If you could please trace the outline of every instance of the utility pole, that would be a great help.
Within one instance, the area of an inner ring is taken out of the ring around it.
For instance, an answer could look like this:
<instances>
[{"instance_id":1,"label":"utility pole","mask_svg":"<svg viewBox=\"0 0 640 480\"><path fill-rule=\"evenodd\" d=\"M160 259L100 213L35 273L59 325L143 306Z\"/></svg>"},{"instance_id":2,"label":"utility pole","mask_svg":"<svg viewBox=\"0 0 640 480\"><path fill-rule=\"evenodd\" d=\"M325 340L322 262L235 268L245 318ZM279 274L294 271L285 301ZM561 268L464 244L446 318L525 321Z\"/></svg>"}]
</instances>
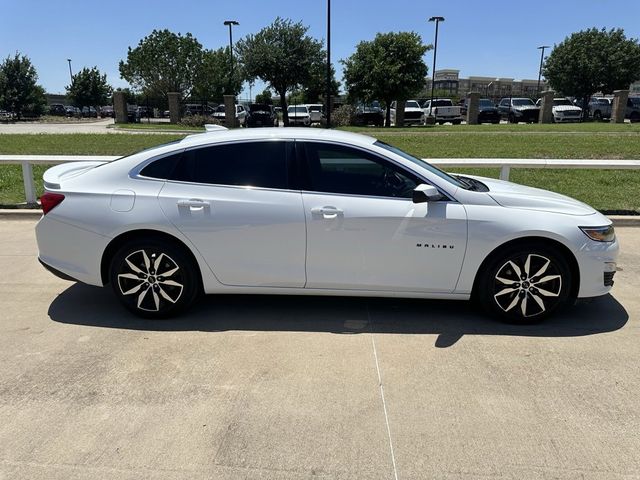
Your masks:
<instances>
[{"instance_id":1,"label":"utility pole","mask_svg":"<svg viewBox=\"0 0 640 480\"><path fill-rule=\"evenodd\" d=\"M69 57L67 60L68 62L70 78L71 82L73 82L73 78L71 64L71 60Z\"/></svg>"},{"instance_id":2,"label":"utility pole","mask_svg":"<svg viewBox=\"0 0 640 480\"><path fill-rule=\"evenodd\" d=\"M438 32L439 22L443 22L446 18L439 16L436 16L429 18L428 22L435 22L436 26L435 31L434 54L433 63L432 82L431 89L430 103L429 116L432 117L432 112L434 96L435 77L436 67L437 50L438 42Z\"/></svg>"},{"instance_id":3,"label":"utility pole","mask_svg":"<svg viewBox=\"0 0 640 480\"><path fill-rule=\"evenodd\" d=\"M538 79L537 86L537 92L536 97L539 98L540 94L540 90L541 78L543 63L544 57L544 53L545 49L550 48L549 46L540 46L536 48L540 50L541 50L540 62Z\"/></svg>"},{"instance_id":4,"label":"utility pole","mask_svg":"<svg viewBox=\"0 0 640 480\"><path fill-rule=\"evenodd\" d=\"M326 78L326 128L331 128L331 56L331 0L327 0L327 55Z\"/></svg>"},{"instance_id":5,"label":"utility pole","mask_svg":"<svg viewBox=\"0 0 640 480\"><path fill-rule=\"evenodd\" d=\"M239 21L231 20L224 21L224 25L229 27L229 39L230 61L230 71L229 88L230 90L233 80L234 72L233 49L232 31L232 27L239 25Z\"/></svg>"}]
</instances>

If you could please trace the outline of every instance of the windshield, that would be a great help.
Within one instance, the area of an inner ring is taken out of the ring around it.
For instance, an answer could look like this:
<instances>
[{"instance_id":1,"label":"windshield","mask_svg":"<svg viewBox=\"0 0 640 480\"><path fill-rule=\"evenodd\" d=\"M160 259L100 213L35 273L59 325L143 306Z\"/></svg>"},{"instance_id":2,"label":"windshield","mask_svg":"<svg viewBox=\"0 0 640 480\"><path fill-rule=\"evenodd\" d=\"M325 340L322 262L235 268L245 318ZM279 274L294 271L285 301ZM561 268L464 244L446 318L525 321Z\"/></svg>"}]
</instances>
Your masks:
<instances>
[{"instance_id":1,"label":"windshield","mask_svg":"<svg viewBox=\"0 0 640 480\"><path fill-rule=\"evenodd\" d=\"M534 102L532 100L528 99L513 99L512 101L514 106L535 106Z\"/></svg>"},{"instance_id":2,"label":"windshield","mask_svg":"<svg viewBox=\"0 0 640 480\"><path fill-rule=\"evenodd\" d=\"M314 106L310 106L309 109L311 111L317 112L321 112L322 110L322 106L318 105L312 105Z\"/></svg>"},{"instance_id":3,"label":"windshield","mask_svg":"<svg viewBox=\"0 0 640 480\"><path fill-rule=\"evenodd\" d=\"M264 104L251 104L249 108L250 112L264 111L268 111L270 110L268 105Z\"/></svg>"},{"instance_id":4,"label":"windshield","mask_svg":"<svg viewBox=\"0 0 640 480\"><path fill-rule=\"evenodd\" d=\"M420 108L420 107L417 101L407 101L405 105L405 108Z\"/></svg>"},{"instance_id":5,"label":"windshield","mask_svg":"<svg viewBox=\"0 0 640 480\"><path fill-rule=\"evenodd\" d=\"M486 99L480 99L479 104L480 107L494 107L494 105L490 100Z\"/></svg>"},{"instance_id":6,"label":"windshield","mask_svg":"<svg viewBox=\"0 0 640 480\"><path fill-rule=\"evenodd\" d=\"M225 111L225 106L223 105L219 105L215 110L215 112L220 113L224 113Z\"/></svg>"},{"instance_id":7,"label":"windshield","mask_svg":"<svg viewBox=\"0 0 640 480\"><path fill-rule=\"evenodd\" d=\"M461 188L468 188L464 184L445 172L419 158L413 156L393 146L377 140L374 145L381 147L400 156L425 169L454 185Z\"/></svg>"},{"instance_id":8,"label":"windshield","mask_svg":"<svg viewBox=\"0 0 640 480\"><path fill-rule=\"evenodd\" d=\"M572 103L567 99L554 99L553 104L555 106L572 106Z\"/></svg>"},{"instance_id":9,"label":"windshield","mask_svg":"<svg viewBox=\"0 0 640 480\"><path fill-rule=\"evenodd\" d=\"M306 113L308 112L306 107L300 106L296 106L298 107L288 107L288 113Z\"/></svg>"}]
</instances>

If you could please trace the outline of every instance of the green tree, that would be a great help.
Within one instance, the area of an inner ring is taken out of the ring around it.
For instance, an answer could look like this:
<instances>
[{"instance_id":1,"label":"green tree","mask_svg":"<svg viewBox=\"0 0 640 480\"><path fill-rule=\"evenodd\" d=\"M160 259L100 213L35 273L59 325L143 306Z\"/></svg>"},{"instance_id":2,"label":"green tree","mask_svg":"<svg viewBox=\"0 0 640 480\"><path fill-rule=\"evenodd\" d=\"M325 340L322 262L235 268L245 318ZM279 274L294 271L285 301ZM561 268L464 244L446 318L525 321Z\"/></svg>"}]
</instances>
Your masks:
<instances>
[{"instance_id":1,"label":"green tree","mask_svg":"<svg viewBox=\"0 0 640 480\"><path fill-rule=\"evenodd\" d=\"M43 88L37 84L37 73L29 58L16 53L13 57L9 56L0 64L0 108L14 113L20 120L24 114L36 115L40 115L44 112L44 108L46 104L45 92Z\"/></svg>"},{"instance_id":2,"label":"green tree","mask_svg":"<svg viewBox=\"0 0 640 480\"><path fill-rule=\"evenodd\" d=\"M271 105L273 103L271 90L267 89L264 89L262 93L257 94L255 98L255 103Z\"/></svg>"},{"instance_id":3,"label":"green tree","mask_svg":"<svg viewBox=\"0 0 640 480\"><path fill-rule=\"evenodd\" d=\"M284 125L288 126L286 93L308 85L318 67L326 57L322 42L318 41L307 35L308 27L303 26L301 22L294 23L290 20L285 20L278 17L272 24L264 28L256 34L250 35L239 41L236 48L240 62L243 66L246 78L260 78L267 83L280 97L280 104L282 108Z\"/></svg>"},{"instance_id":4,"label":"green tree","mask_svg":"<svg viewBox=\"0 0 640 480\"><path fill-rule=\"evenodd\" d=\"M640 78L640 46L637 39L627 39L622 29L603 30L591 29L573 33L553 49L545 63L543 72L551 87L561 93L582 99L584 105L588 104L589 99L595 92L610 93L618 89L627 89L631 83ZM589 116L586 108L583 115Z\"/></svg>"},{"instance_id":5,"label":"green tree","mask_svg":"<svg viewBox=\"0 0 640 480\"><path fill-rule=\"evenodd\" d=\"M67 94L73 104L81 109L85 107L95 107L96 111L99 111L99 107L108 103L108 100L114 91L107 81L106 74L101 74L97 67L92 68L84 68L73 76L71 85L66 86Z\"/></svg>"},{"instance_id":6,"label":"green tree","mask_svg":"<svg viewBox=\"0 0 640 480\"><path fill-rule=\"evenodd\" d=\"M350 98L368 102L375 100L381 100L387 108L386 119L386 125L390 126L390 117L389 106L393 100L406 100L418 93L425 86L425 80L428 70L423 58L424 54L432 47L422 43L421 37L416 33L410 32L378 33L373 41L361 41L356 48L356 52L347 59L343 60L345 85Z\"/></svg>"},{"instance_id":7,"label":"green tree","mask_svg":"<svg viewBox=\"0 0 640 480\"><path fill-rule=\"evenodd\" d=\"M302 88L304 103L325 103L326 97L326 52L323 51L324 55L322 61L314 64L312 70L311 75L309 79ZM335 79L335 69L331 65L331 72L330 93L333 97L339 95L340 82Z\"/></svg>"},{"instance_id":8,"label":"green tree","mask_svg":"<svg viewBox=\"0 0 640 480\"><path fill-rule=\"evenodd\" d=\"M203 51L202 46L189 32L185 36L165 30L155 30L149 35L141 40L136 48L129 47L126 61L120 61L119 68L121 76L131 84L135 89L143 91L150 95L156 93L166 97L168 92L180 92L183 98L189 97L194 86L196 77L203 63Z\"/></svg>"},{"instance_id":9,"label":"green tree","mask_svg":"<svg viewBox=\"0 0 640 480\"><path fill-rule=\"evenodd\" d=\"M194 87L192 91L192 98L195 100L212 100L218 102L222 102L224 94L229 94L238 95L242 88L242 83L243 77L242 70L236 65L233 71L233 78L231 75L229 48L221 48L216 50L205 50L203 53L202 63L196 73L194 80Z\"/></svg>"}]
</instances>

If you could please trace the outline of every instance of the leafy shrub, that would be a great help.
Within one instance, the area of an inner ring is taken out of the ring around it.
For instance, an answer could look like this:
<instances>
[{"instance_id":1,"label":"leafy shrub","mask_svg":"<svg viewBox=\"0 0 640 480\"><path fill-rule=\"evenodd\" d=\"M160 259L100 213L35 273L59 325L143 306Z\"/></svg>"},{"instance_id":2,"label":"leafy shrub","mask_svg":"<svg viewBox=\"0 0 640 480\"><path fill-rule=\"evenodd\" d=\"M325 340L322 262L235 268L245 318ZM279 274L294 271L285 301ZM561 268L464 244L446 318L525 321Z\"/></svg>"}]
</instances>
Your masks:
<instances>
[{"instance_id":1,"label":"leafy shrub","mask_svg":"<svg viewBox=\"0 0 640 480\"><path fill-rule=\"evenodd\" d=\"M188 115L190 116L185 116L181 119L180 124L189 127L201 127L207 124L215 124L219 125L223 124L220 121L209 116L199 115Z\"/></svg>"},{"instance_id":2,"label":"leafy shrub","mask_svg":"<svg viewBox=\"0 0 640 480\"><path fill-rule=\"evenodd\" d=\"M355 108L350 105L341 105L335 109L332 113L331 123L335 126L349 126L353 124L355 119Z\"/></svg>"}]
</instances>

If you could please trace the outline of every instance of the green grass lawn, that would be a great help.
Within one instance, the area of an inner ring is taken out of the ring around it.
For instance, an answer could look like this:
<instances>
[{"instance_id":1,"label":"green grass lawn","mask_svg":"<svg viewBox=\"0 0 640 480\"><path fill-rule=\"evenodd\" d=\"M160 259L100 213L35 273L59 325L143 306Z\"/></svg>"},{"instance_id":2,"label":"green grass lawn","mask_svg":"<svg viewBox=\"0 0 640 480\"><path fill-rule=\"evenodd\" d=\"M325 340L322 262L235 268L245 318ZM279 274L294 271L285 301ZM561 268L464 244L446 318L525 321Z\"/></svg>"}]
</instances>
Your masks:
<instances>
[{"instance_id":1,"label":"green grass lawn","mask_svg":"<svg viewBox=\"0 0 640 480\"><path fill-rule=\"evenodd\" d=\"M355 128L349 130L375 135L378 139L397 146L421 158L579 158L640 159L640 124L624 125L590 123L571 125L519 125L441 126L426 128L387 129ZM511 169L511 181L560 192L582 200L601 210L623 210L640 211L640 171L624 170L583 170ZM0 154L71 154L124 155L183 137L183 135L123 134L104 135L92 134L59 135L0 135ZM14 204L24 201L21 170L19 166L5 166L0 168L0 204ZM498 178L498 169L466 169L468 173ZM40 177L47 166L34 166L34 174L41 193Z\"/></svg>"}]
</instances>

